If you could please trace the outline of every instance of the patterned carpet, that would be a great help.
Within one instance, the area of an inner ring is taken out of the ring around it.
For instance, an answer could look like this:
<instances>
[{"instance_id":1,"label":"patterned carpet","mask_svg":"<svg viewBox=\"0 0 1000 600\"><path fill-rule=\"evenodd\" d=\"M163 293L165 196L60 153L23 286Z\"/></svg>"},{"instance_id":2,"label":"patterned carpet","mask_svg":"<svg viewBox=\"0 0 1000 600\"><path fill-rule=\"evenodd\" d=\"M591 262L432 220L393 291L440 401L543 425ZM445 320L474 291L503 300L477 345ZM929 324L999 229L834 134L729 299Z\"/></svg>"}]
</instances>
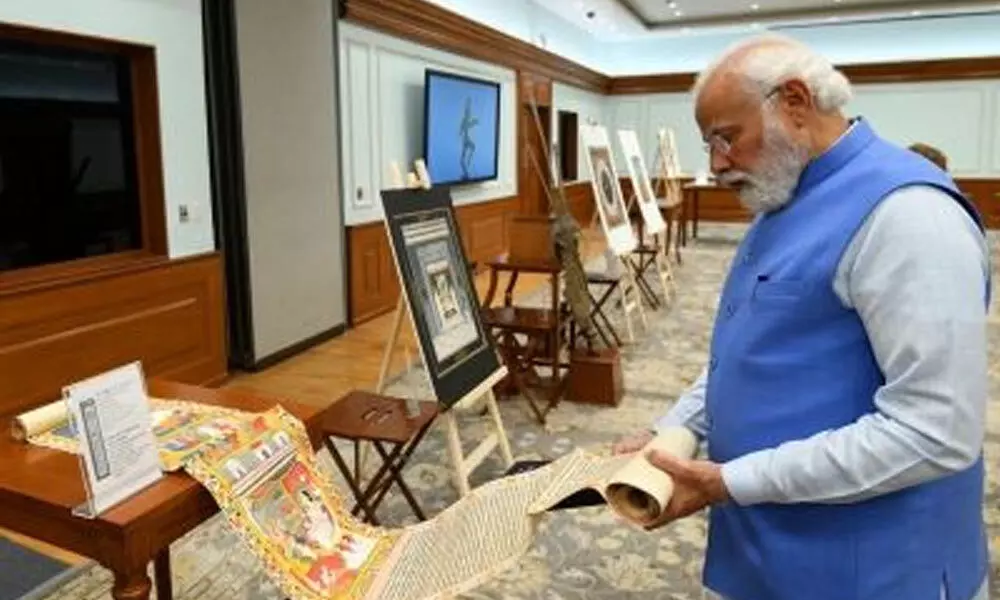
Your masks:
<instances>
[{"instance_id":1,"label":"patterned carpet","mask_svg":"<svg viewBox=\"0 0 1000 600\"><path fill-rule=\"evenodd\" d=\"M626 398L619 408L596 407L564 402L551 414L549 426L544 430L531 419L523 400L502 401L501 410L517 458L555 458L578 446L602 448L622 435L646 426L665 410L690 381L696 377L706 357L710 328L721 282L742 228L702 225L700 239L684 253L684 264L677 273L680 298L672 307L649 313L648 331L639 330L639 340L622 353ZM655 533L638 533L622 524L605 508L586 508L552 514L545 521L534 546L518 566L463 597L471 599L643 599L700 600L709 597L699 583L705 539L705 522L701 515L679 521ZM274 586L262 576L255 561L219 518L208 522L172 546L175 596L180 600L197 600L241 598L259 600L281 597ZM434 429L416 452L405 475L420 503L432 515L457 500L448 472L443 431ZM1000 453L1000 409L994 400L990 407L986 450L989 467L986 508L993 543L1000 541L1000 516L996 468ZM50 600L110 598L111 574L95 565L46 598ZM991 398L1000 399L1000 315L995 307L990 321ZM379 516L389 527L414 522L403 499L395 493L380 507ZM427 385L422 371L414 370L401 375L388 390L394 394L426 397ZM463 438L471 444L483 431L480 419L468 415L463 418ZM474 474L473 484L490 480L502 472L495 456ZM1000 578L994 578L994 594L1000 592ZM1000 556L994 554L994 570Z\"/></svg>"}]
</instances>

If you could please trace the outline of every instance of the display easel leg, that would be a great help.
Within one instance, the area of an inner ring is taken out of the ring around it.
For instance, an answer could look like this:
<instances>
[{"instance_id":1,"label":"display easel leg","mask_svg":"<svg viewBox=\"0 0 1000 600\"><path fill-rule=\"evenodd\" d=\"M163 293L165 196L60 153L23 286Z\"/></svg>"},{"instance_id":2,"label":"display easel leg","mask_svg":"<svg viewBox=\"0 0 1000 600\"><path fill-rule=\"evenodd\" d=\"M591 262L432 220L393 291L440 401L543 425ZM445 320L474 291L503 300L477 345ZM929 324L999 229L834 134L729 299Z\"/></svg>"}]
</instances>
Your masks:
<instances>
[{"instance_id":1,"label":"display easel leg","mask_svg":"<svg viewBox=\"0 0 1000 600\"><path fill-rule=\"evenodd\" d=\"M648 326L642 297L627 255L619 257L622 262L624 269L622 275L623 283L620 285L622 305L625 315L628 340L631 344L635 342L635 335L634 326L632 320L632 313L637 312L645 330Z\"/></svg>"},{"instance_id":2,"label":"display easel leg","mask_svg":"<svg viewBox=\"0 0 1000 600\"><path fill-rule=\"evenodd\" d=\"M400 334L405 312L406 312L405 303L401 295L398 301L389 338L383 353L382 361L375 391L380 394L384 391L393 353ZM407 346L407 358L409 361L409 349Z\"/></svg>"},{"instance_id":3,"label":"display easel leg","mask_svg":"<svg viewBox=\"0 0 1000 600\"><path fill-rule=\"evenodd\" d=\"M469 475L495 450L499 450L506 471L513 465L513 455L502 420L495 396L492 390L495 385L507 375L507 368L501 368L469 394L469 397L485 397L487 409L491 422L493 431L486 436L468 456L464 454L455 410L451 409L444 413L448 451L453 468L452 472L454 484L462 498L470 492Z\"/></svg>"},{"instance_id":4,"label":"display easel leg","mask_svg":"<svg viewBox=\"0 0 1000 600\"><path fill-rule=\"evenodd\" d=\"M670 262L669 251L669 246L665 239L659 239L654 257L658 276L663 290L665 303L669 303L670 299L676 295L676 282ZM667 237L664 234L663 238Z\"/></svg>"}]
</instances>

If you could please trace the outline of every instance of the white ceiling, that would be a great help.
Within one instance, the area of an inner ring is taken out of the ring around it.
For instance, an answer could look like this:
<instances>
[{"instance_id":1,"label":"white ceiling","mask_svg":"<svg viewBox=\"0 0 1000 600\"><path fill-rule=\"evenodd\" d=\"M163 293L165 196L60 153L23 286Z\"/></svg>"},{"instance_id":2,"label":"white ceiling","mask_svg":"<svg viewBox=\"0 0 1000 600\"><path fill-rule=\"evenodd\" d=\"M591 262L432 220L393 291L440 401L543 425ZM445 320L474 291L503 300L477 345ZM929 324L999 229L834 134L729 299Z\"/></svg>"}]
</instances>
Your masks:
<instances>
[{"instance_id":1,"label":"white ceiling","mask_svg":"<svg viewBox=\"0 0 1000 600\"><path fill-rule=\"evenodd\" d=\"M532 0L539 6L602 39L624 39L672 33L738 28L753 26L769 27L896 19L914 19L949 15L1000 12L1000 0L666 0Z\"/></svg>"}]
</instances>

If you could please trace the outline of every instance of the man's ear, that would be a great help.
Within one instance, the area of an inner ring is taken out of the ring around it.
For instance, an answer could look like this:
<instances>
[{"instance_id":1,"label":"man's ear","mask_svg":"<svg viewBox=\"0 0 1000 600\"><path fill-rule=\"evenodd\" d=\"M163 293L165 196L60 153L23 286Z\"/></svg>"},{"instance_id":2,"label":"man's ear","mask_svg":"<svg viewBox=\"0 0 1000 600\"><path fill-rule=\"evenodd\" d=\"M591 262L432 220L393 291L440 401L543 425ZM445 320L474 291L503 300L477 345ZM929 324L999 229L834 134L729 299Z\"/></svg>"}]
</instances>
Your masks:
<instances>
[{"instance_id":1,"label":"man's ear","mask_svg":"<svg viewBox=\"0 0 1000 600\"><path fill-rule=\"evenodd\" d=\"M797 79L792 79L781 85L779 93L781 102L792 121L797 127L804 126L807 115L815 109L815 105L811 91L805 83Z\"/></svg>"}]
</instances>

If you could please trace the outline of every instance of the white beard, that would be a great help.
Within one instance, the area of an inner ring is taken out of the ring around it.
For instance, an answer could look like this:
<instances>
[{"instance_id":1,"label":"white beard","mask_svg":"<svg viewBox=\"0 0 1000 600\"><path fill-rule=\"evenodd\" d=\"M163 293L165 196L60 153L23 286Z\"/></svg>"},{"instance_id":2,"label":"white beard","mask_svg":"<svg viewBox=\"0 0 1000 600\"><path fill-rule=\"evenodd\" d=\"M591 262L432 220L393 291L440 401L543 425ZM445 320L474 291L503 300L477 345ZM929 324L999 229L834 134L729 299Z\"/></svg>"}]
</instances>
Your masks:
<instances>
[{"instance_id":1,"label":"white beard","mask_svg":"<svg viewBox=\"0 0 1000 600\"><path fill-rule=\"evenodd\" d=\"M758 168L752 173L737 171L728 171L719 176L720 182L727 185L739 184L739 196L742 204L750 211L755 214L775 211L788 203L802 173L809 160L809 154L807 149L796 144L788 134L779 120L766 109L764 115L763 151Z\"/></svg>"}]
</instances>

